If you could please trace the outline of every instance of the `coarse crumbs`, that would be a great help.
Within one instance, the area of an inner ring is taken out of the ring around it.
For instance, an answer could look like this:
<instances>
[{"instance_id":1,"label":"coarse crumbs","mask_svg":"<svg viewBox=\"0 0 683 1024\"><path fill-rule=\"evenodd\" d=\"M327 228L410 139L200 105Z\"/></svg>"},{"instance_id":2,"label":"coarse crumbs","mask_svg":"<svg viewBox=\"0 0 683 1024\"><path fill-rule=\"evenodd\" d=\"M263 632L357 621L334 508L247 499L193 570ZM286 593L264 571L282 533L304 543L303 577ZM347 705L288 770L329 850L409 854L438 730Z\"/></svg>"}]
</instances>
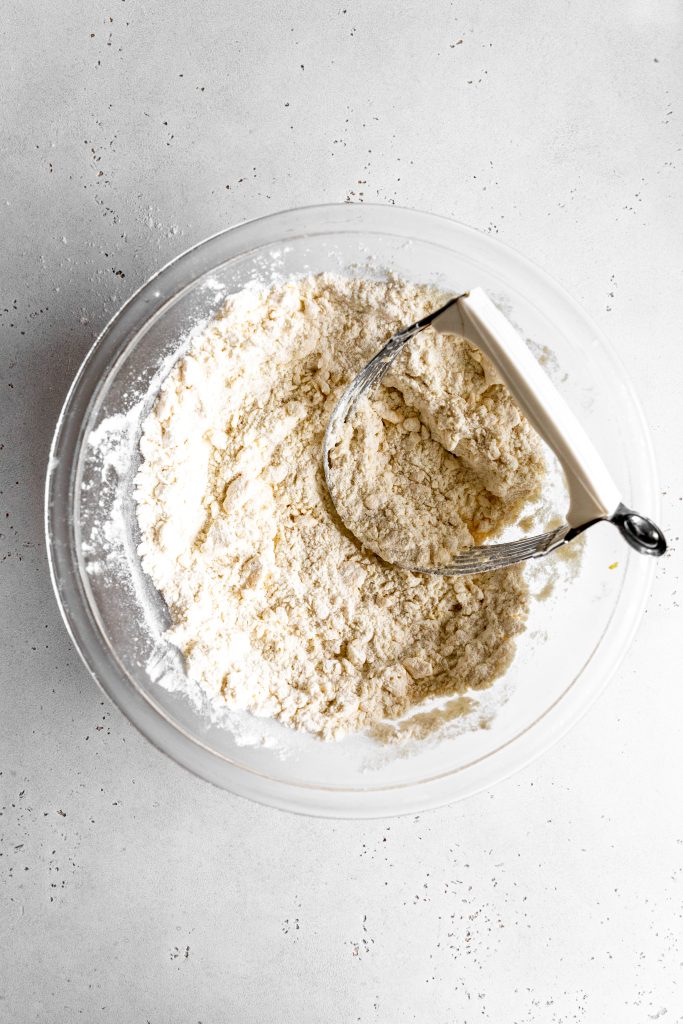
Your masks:
<instances>
[{"instance_id":1,"label":"coarse crumbs","mask_svg":"<svg viewBox=\"0 0 683 1024\"><path fill-rule=\"evenodd\" d=\"M396 364L385 386L363 410L336 454L353 506L365 510L353 527L363 544L341 526L322 477L321 444L329 416L343 388L392 333L429 312L445 298L436 288L395 280L354 279L324 274L268 286L252 285L232 297L167 377L143 428L136 496L142 565L168 603L173 624L165 636L184 654L187 673L217 702L330 739L400 717L427 698L488 687L509 665L528 613L528 592L521 567L474 578L425 577L393 567L375 554L443 560L505 525L537 491L544 465L537 439L479 351L463 339L425 333Z\"/></svg>"}]
</instances>

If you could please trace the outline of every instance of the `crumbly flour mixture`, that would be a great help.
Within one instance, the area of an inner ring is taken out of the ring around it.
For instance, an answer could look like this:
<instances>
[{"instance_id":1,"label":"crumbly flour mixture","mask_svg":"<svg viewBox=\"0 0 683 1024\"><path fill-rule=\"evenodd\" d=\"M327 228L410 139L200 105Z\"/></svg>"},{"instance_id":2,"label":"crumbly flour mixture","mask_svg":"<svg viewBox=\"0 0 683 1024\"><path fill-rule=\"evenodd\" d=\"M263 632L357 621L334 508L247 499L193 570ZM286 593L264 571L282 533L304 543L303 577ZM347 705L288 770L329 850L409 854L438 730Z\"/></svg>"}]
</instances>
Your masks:
<instances>
[{"instance_id":1,"label":"crumbly flour mixture","mask_svg":"<svg viewBox=\"0 0 683 1024\"><path fill-rule=\"evenodd\" d=\"M335 503L344 521L365 545L389 561L403 565L430 566L447 564L457 554L516 520L525 504L537 495L544 466L538 439L495 372L492 362L464 338L427 331L417 336L399 358L378 395L360 405L330 454ZM433 309L448 297L432 292L427 305Z\"/></svg>"},{"instance_id":2,"label":"crumbly flour mixture","mask_svg":"<svg viewBox=\"0 0 683 1024\"><path fill-rule=\"evenodd\" d=\"M481 354L464 339L424 334L403 354L381 391L361 411L334 454L349 500L345 515L365 544L354 539L339 521L325 487L320 445L333 405L349 380L390 335L445 300L434 288L397 281L356 280L321 274L267 288L254 285L233 296L170 373L142 430L142 463L136 483L142 563L167 602L174 622L166 637L184 653L188 673L216 700L330 739L398 717L427 698L487 687L507 668L526 618L528 594L521 567L475 578L450 579L412 574L389 565L372 551L400 561L441 561L510 521L537 490L544 465L535 436Z\"/></svg>"}]
</instances>

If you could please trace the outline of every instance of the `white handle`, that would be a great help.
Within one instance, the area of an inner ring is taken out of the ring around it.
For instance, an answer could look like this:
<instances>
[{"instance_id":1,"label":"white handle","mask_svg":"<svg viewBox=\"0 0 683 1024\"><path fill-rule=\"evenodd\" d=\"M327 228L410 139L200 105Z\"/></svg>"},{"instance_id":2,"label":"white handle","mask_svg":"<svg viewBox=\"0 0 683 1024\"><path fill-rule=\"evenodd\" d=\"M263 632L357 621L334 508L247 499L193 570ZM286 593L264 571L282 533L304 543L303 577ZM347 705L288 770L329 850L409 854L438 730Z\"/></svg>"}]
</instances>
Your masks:
<instances>
[{"instance_id":1,"label":"white handle","mask_svg":"<svg viewBox=\"0 0 683 1024\"><path fill-rule=\"evenodd\" d=\"M606 466L581 425L510 322L496 307L481 288L475 288L452 305L436 318L432 325L438 332L459 334L474 343L492 362L528 420L555 453L565 473L570 499L567 521L571 527L580 526L597 519L612 516L621 501L621 495Z\"/></svg>"}]
</instances>

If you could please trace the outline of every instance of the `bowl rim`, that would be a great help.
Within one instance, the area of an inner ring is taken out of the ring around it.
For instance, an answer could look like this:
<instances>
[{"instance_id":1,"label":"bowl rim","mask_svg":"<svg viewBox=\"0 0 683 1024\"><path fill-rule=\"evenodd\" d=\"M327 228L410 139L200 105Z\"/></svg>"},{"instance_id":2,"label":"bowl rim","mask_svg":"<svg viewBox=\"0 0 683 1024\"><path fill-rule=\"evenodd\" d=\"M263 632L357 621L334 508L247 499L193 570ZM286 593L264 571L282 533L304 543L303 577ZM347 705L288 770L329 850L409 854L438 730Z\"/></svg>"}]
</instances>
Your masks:
<instances>
[{"instance_id":1,"label":"bowl rim","mask_svg":"<svg viewBox=\"0 0 683 1024\"><path fill-rule=\"evenodd\" d=\"M52 438L45 487L45 534L51 580L65 626L81 658L95 681L131 722L159 750L199 777L231 792L280 809L333 818L369 818L422 811L462 799L507 778L543 754L577 722L601 694L620 665L642 617L654 572L654 560L629 557L630 595L624 596L628 572L624 572L613 611L591 655L558 698L528 725L491 752L454 769L426 779L378 787L341 788L282 780L230 761L178 726L126 676L108 642L86 593L69 541L72 527L78 531L71 504L86 427L106 376L99 372L101 364L125 357L125 339L134 335L195 284L198 279L235 256L286 240L272 235L271 227L314 217L339 216L339 224L324 224L296 233L296 237L325 234L334 230L406 235L412 221L416 237L424 239L428 227L438 234L457 233L509 260L562 302L568 311L590 331L618 373L640 444L633 453L640 485L648 491L648 513L659 517L660 503L655 460L648 428L628 375L608 339L565 289L541 268L511 246L454 219L393 205L336 203L299 207L244 221L213 234L177 255L140 286L108 321L85 356L66 395ZM232 250L218 261L206 259L189 280L165 293L165 287L202 253L209 258L212 251L232 238ZM252 231L261 239L246 247L239 244L240 236ZM614 636L608 653L601 641L609 629ZM577 688L576 684L590 670L592 685ZM400 232L391 221L399 215L404 219ZM371 218L387 221L380 226L367 224ZM452 781L457 777L460 783L455 791ZM525 301L536 305L524 292Z\"/></svg>"}]
</instances>

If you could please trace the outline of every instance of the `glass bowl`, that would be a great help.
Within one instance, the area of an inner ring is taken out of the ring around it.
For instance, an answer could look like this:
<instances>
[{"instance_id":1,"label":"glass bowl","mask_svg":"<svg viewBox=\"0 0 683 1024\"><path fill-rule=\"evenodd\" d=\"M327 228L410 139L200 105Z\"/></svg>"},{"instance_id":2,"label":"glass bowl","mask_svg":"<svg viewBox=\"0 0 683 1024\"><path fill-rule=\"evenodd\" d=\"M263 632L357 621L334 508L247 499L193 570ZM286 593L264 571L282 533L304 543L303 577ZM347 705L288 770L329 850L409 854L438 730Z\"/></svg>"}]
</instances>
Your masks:
<instances>
[{"instance_id":1,"label":"glass bowl","mask_svg":"<svg viewBox=\"0 0 683 1024\"><path fill-rule=\"evenodd\" d=\"M517 657L503 679L476 699L473 713L421 740L385 746L363 735L328 743L245 714L212 715L200 692L188 693L177 685L182 672L181 658L160 639L169 619L163 602L139 567L132 484L139 460L140 425L189 331L216 311L225 296L250 282L325 270L379 276L390 272L457 292L478 285L487 290L540 353L560 390L579 414L621 486L626 504L658 516L658 488L650 443L640 409L619 361L591 321L558 285L525 258L486 235L441 217L389 206L329 205L290 210L231 228L199 244L170 263L138 291L113 318L87 356L67 396L53 440L46 487L46 533L53 583L67 628L92 675L135 726L162 751L198 775L230 791L283 809L331 817L368 817L417 811L449 802L489 786L525 765L560 737L596 698L623 656L640 619L653 571L653 562L629 550L612 527L600 525L590 531L572 578L548 600L534 600L528 630L519 640Z\"/></svg>"}]
</instances>

